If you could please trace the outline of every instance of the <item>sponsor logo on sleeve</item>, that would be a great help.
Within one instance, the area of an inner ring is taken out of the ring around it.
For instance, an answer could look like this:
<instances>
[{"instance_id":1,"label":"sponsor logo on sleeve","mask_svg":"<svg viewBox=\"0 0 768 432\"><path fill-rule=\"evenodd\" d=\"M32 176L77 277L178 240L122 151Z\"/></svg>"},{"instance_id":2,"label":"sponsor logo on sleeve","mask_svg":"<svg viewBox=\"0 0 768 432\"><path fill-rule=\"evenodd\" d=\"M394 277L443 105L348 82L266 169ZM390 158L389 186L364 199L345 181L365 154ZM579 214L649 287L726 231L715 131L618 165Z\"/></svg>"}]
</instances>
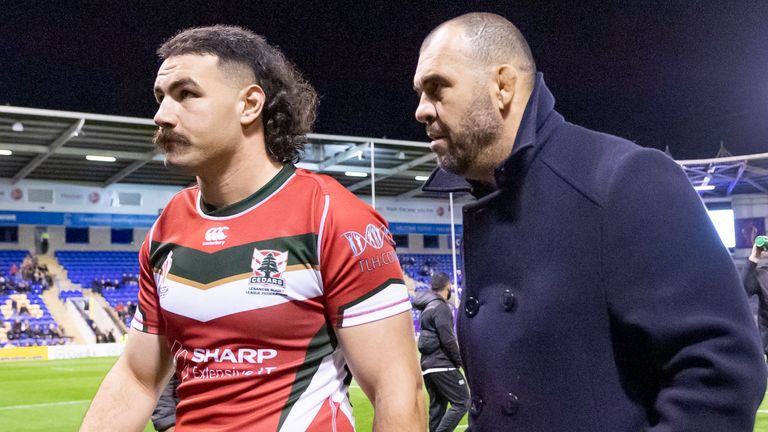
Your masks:
<instances>
[{"instance_id":1,"label":"sponsor logo on sleeve","mask_svg":"<svg viewBox=\"0 0 768 432\"><path fill-rule=\"evenodd\" d=\"M394 247L395 243L392 235L388 228L384 225L377 226L369 223L366 227L364 234L354 231L347 231L342 235L347 241L354 257L360 257L369 247L377 251L383 248L387 244ZM358 260L358 265L361 272L365 272L372 271L387 265L398 262L395 251L388 249L382 253L376 252Z\"/></svg>"},{"instance_id":2,"label":"sponsor logo on sleeve","mask_svg":"<svg viewBox=\"0 0 768 432\"><path fill-rule=\"evenodd\" d=\"M376 226L372 224L367 224L364 234L359 233L355 231L347 231L342 235L347 241L355 257L361 255L369 246L374 249L381 249L387 243L394 246L394 241L391 233L385 225Z\"/></svg>"}]
</instances>

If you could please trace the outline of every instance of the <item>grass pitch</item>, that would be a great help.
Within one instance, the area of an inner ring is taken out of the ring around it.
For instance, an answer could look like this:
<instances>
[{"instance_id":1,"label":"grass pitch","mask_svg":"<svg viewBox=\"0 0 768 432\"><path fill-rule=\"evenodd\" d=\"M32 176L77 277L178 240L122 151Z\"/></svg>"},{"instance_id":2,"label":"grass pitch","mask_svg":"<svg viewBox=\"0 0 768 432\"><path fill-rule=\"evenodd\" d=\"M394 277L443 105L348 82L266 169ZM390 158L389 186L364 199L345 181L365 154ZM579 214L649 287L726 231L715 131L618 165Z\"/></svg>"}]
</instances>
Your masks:
<instances>
[{"instance_id":1,"label":"grass pitch","mask_svg":"<svg viewBox=\"0 0 768 432\"><path fill-rule=\"evenodd\" d=\"M47 431L76 431L92 398L105 374L117 359L113 357L69 360L5 362L0 364L0 415L2 430L18 432ZM354 385L350 390L350 395L357 427L358 432L368 432L372 430L373 412L371 405L361 390ZM754 432L768 432L768 397L758 411ZM466 430L467 421L466 416L456 431ZM149 423L144 431L155 431Z\"/></svg>"},{"instance_id":2,"label":"grass pitch","mask_svg":"<svg viewBox=\"0 0 768 432\"><path fill-rule=\"evenodd\" d=\"M115 356L110 358L93 358L70 360L6 362L0 364L0 421L2 431L24 432L39 431L77 431L88 406L104 376L116 360ZM354 384L349 390L358 432L372 431L373 411L372 406L362 391ZM467 425L465 417L457 431L463 431ZM149 422L144 431L155 431Z\"/></svg>"}]
</instances>

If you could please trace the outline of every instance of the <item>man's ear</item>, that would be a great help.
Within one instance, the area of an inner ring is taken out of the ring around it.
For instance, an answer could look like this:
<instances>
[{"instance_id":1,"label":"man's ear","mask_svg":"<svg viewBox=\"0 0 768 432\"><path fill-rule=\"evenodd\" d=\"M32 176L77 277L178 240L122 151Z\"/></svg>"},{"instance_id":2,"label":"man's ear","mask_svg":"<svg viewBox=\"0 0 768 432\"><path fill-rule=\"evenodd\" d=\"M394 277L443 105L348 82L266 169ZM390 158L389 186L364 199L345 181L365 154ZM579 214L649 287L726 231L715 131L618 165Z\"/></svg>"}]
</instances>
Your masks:
<instances>
[{"instance_id":1,"label":"man's ear","mask_svg":"<svg viewBox=\"0 0 768 432\"><path fill-rule=\"evenodd\" d=\"M509 107L515 95L517 80L518 82L518 72L516 68L507 64L502 64L496 68L495 77L496 75L497 93L496 104L499 109L503 111Z\"/></svg>"},{"instance_id":2,"label":"man's ear","mask_svg":"<svg viewBox=\"0 0 768 432\"><path fill-rule=\"evenodd\" d=\"M265 94L263 89L259 85L253 84L245 88L242 92L242 98L243 106L240 121L243 126L249 126L261 116L264 107L265 99Z\"/></svg>"}]
</instances>

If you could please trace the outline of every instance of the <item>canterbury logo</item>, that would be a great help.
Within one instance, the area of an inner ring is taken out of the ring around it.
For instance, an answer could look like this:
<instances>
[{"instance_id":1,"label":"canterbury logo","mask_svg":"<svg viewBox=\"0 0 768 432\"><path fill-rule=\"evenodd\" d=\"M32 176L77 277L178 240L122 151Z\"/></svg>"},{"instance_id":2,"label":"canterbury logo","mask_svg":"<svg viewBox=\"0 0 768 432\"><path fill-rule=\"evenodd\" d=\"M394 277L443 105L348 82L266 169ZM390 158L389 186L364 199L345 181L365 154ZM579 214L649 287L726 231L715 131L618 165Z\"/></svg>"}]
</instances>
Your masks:
<instances>
[{"instance_id":1,"label":"canterbury logo","mask_svg":"<svg viewBox=\"0 0 768 432\"><path fill-rule=\"evenodd\" d=\"M216 227L208 229L205 234L205 241L202 245L219 245L224 243L224 240L228 237L225 233L226 230L229 230L229 227L225 226L221 227Z\"/></svg>"}]
</instances>

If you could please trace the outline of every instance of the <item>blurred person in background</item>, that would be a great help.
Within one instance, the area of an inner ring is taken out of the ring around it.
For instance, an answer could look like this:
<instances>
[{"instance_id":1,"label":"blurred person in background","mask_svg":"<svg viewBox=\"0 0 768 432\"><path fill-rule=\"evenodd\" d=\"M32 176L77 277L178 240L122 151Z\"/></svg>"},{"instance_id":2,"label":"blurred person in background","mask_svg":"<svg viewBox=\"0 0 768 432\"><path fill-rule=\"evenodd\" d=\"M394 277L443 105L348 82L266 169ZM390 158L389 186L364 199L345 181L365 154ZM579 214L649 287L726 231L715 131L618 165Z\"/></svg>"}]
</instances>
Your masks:
<instances>
[{"instance_id":1,"label":"blurred person in background","mask_svg":"<svg viewBox=\"0 0 768 432\"><path fill-rule=\"evenodd\" d=\"M429 410L429 432L445 432L454 430L469 408L469 391L461 371L462 363L455 334L453 314L454 304L452 300L454 290L447 274L439 271L432 276L430 292L412 292L413 298L412 302L414 307L420 310L420 331L418 341L418 348L421 354L421 366L425 384L430 399ZM452 406L446 411L448 403Z\"/></svg>"},{"instance_id":2,"label":"blurred person in background","mask_svg":"<svg viewBox=\"0 0 768 432\"><path fill-rule=\"evenodd\" d=\"M768 253L765 248L759 247L753 243L752 250L747 262L747 266L745 269L743 282L749 296L757 296L757 321L762 343L764 353L768 355Z\"/></svg>"}]
</instances>

